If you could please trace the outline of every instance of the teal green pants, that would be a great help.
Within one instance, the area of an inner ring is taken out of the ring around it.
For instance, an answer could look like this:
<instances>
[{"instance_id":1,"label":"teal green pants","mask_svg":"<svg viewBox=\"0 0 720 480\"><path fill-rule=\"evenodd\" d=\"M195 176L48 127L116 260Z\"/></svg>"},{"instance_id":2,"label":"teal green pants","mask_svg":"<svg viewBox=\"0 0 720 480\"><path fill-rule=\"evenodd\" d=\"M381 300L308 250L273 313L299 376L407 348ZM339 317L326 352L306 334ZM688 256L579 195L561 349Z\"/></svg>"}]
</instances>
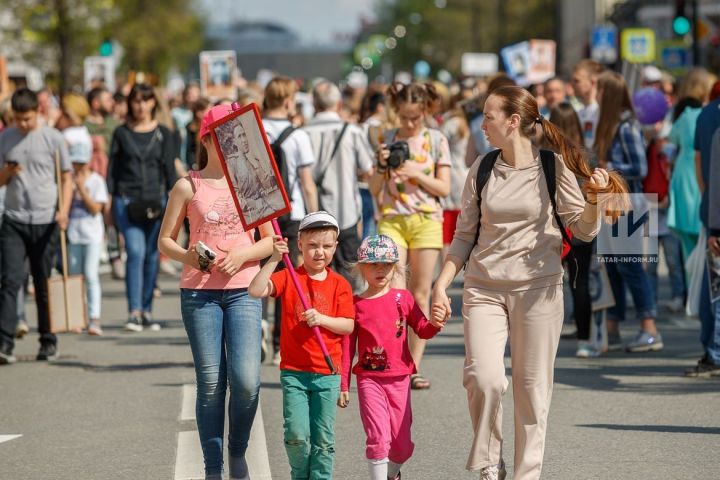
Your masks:
<instances>
[{"instance_id":1,"label":"teal green pants","mask_svg":"<svg viewBox=\"0 0 720 480\"><path fill-rule=\"evenodd\" d=\"M280 375L283 394L284 442L291 469L291 480L332 480L335 447L334 427L341 376L282 370Z\"/></svg>"}]
</instances>

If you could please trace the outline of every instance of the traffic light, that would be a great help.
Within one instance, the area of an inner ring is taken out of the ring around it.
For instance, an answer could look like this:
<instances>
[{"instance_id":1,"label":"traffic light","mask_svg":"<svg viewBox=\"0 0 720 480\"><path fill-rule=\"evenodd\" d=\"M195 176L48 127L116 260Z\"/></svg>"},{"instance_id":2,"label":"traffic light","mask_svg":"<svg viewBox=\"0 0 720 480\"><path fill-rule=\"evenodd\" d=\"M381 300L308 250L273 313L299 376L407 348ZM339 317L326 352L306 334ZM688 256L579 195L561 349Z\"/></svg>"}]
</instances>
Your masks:
<instances>
[{"instance_id":1,"label":"traffic light","mask_svg":"<svg viewBox=\"0 0 720 480\"><path fill-rule=\"evenodd\" d=\"M676 35L680 36L684 36L690 32L691 25L690 21L686 15L686 0L675 0L675 15L673 19L672 24L673 31Z\"/></svg>"},{"instance_id":2,"label":"traffic light","mask_svg":"<svg viewBox=\"0 0 720 480\"><path fill-rule=\"evenodd\" d=\"M113 45L111 40L109 39L105 39L102 43L99 48L99 54L102 56L112 56L113 52Z\"/></svg>"}]
</instances>

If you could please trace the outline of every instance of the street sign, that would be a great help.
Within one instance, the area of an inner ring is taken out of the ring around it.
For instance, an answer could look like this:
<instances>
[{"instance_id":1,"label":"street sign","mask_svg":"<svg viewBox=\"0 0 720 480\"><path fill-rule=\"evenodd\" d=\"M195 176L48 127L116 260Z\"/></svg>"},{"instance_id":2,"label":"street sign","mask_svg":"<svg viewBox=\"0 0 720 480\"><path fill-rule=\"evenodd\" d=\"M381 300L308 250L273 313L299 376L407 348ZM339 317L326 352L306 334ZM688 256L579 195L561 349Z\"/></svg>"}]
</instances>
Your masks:
<instances>
[{"instance_id":1,"label":"street sign","mask_svg":"<svg viewBox=\"0 0 720 480\"><path fill-rule=\"evenodd\" d=\"M683 73L691 66L691 54L690 49L682 42L674 41L660 42L660 61L662 68L674 74Z\"/></svg>"},{"instance_id":2,"label":"street sign","mask_svg":"<svg viewBox=\"0 0 720 480\"><path fill-rule=\"evenodd\" d=\"M595 25L591 35L591 58L599 63L608 64L615 63L618 57L617 42L617 28L612 25Z\"/></svg>"},{"instance_id":3,"label":"street sign","mask_svg":"<svg viewBox=\"0 0 720 480\"><path fill-rule=\"evenodd\" d=\"M461 55L461 71L463 75L470 76L483 76L496 74L498 70L498 55L493 53L474 53L468 52Z\"/></svg>"},{"instance_id":4,"label":"street sign","mask_svg":"<svg viewBox=\"0 0 720 480\"><path fill-rule=\"evenodd\" d=\"M654 61L656 56L655 37L655 33L652 29L646 28L632 28L622 30L621 37L621 55L623 59L630 63L650 63Z\"/></svg>"}]
</instances>

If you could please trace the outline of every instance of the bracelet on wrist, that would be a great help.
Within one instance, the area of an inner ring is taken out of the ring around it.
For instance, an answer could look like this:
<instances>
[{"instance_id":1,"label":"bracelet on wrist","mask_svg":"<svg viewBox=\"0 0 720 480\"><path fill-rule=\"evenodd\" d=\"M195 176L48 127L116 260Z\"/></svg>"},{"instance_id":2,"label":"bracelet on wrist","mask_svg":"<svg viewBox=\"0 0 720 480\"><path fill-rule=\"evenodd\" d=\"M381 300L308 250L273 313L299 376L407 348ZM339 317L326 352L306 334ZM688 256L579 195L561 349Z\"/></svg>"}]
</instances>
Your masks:
<instances>
[{"instance_id":1,"label":"bracelet on wrist","mask_svg":"<svg viewBox=\"0 0 720 480\"><path fill-rule=\"evenodd\" d=\"M597 201L590 201L589 199L585 201L587 202L585 203L591 204L589 205L597 206Z\"/></svg>"}]
</instances>

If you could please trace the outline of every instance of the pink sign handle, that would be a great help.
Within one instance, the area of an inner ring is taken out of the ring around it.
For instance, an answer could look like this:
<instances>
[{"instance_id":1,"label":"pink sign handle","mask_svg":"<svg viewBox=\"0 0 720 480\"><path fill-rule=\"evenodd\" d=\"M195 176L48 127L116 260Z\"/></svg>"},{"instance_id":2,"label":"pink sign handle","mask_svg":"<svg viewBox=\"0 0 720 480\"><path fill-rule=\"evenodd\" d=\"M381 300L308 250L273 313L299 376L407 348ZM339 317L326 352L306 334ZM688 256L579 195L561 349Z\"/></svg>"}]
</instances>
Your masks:
<instances>
[{"instance_id":1,"label":"pink sign handle","mask_svg":"<svg viewBox=\"0 0 720 480\"><path fill-rule=\"evenodd\" d=\"M288 254L283 254L283 262L288 270L304 309L307 310L311 308L310 304L302 289L292 262ZM327 365L330 370L331 374L338 374L331 357L321 335L319 327L315 326L311 327L320 347ZM283 236L275 217L271 221L271 222L275 235ZM232 110L236 111L241 108L238 102L233 102L231 105ZM282 184L280 188L285 188Z\"/></svg>"},{"instance_id":2,"label":"pink sign handle","mask_svg":"<svg viewBox=\"0 0 720 480\"><path fill-rule=\"evenodd\" d=\"M310 304L302 289L292 262L288 254L283 254L283 261L290 275L304 309L307 310L311 308ZM331 374L337 374L337 371L321 335L319 327L315 326L312 329L316 339L318 341L327 365L330 370ZM275 235L282 236L282 234L276 219L272 219L271 222Z\"/></svg>"}]
</instances>

